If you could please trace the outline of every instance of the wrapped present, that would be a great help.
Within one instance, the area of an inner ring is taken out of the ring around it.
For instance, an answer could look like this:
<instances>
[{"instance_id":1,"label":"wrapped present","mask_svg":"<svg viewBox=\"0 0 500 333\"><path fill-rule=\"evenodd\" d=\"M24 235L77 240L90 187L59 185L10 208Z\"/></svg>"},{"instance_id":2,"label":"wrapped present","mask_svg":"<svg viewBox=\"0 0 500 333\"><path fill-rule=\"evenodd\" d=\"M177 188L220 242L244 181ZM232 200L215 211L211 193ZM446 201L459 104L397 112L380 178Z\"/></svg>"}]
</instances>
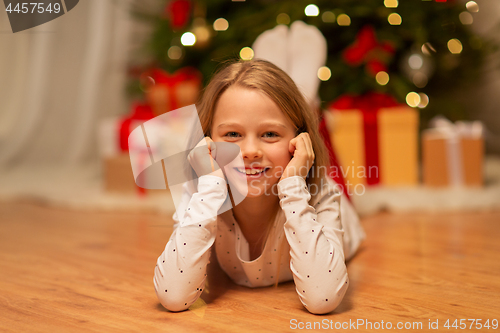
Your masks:
<instances>
[{"instance_id":1,"label":"wrapped present","mask_svg":"<svg viewBox=\"0 0 500 333\"><path fill-rule=\"evenodd\" d=\"M119 153L116 155L103 157L103 182L105 191L109 192L124 193L133 193L144 194L145 192L142 188L138 187L135 182L132 171L129 154L127 153Z\"/></svg>"},{"instance_id":2,"label":"wrapped present","mask_svg":"<svg viewBox=\"0 0 500 333\"><path fill-rule=\"evenodd\" d=\"M416 185L418 180L418 164L417 160L418 138L418 114L416 110L405 105L400 105L390 96L378 93L371 93L363 96L344 96L330 105L327 120L331 135L331 140L341 166L339 172L342 172L348 186L381 184L386 185Z\"/></svg>"},{"instance_id":3,"label":"wrapped present","mask_svg":"<svg viewBox=\"0 0 500 333\"><path fill-rule=\"evenodd\" d=\"M440 117L433 120L433 128L425 130L422 134L422 149L423 181L425 185L436 187L449 186L481 186L483 182L484 137L482 123L478 121L472 122L456 122L455 124L444 118Z\"/></svg>"},{"instance_id":4,"label":"wrapped present","mask_svg":"<svg viewBox=\"0 0 500 333\"><path fill-rule=\"evenodd\" d=\"M149 74L155 83L147 90L146 95L148 102L152 107L153 112L155 116L160 115L172 110L196 103L201 89L201 73L194 68L186 67L180 69L174 73L170 74L160 69L153 69Z\"/></svg>"},{"instance_id":5,"label":"wrapped present","mask_svg":"<svg viewBox=\"0 0 500 333\"><path fill-rule=\"evenodd\" d=\"M99 130L99 145L101 156L103 163L103 181L105 190L109 192L117 192L124 193L136 192L143 195L146 191L135 184L128 149L128 138L131 131L145 121L153 118L154 116L150 106L136 101L132 106L131 114L121 118L111 118L105 119L100 123Z\"/></svg>"},{"instance_id":6,"label":"wrapped present","mask_svg":"<svg viewBox=\"0 0 500 333\"><path fill-rule=\"evenodd\" d=\"M121 151L128 151L128 138L132 130L136 127L140 125L144 122L153 118L154 116L151 106L145 103L135 102L132 106L132 111L130 115L125 117L120 120L119 131L119 143Z\"/></svg>"}]
</instances>

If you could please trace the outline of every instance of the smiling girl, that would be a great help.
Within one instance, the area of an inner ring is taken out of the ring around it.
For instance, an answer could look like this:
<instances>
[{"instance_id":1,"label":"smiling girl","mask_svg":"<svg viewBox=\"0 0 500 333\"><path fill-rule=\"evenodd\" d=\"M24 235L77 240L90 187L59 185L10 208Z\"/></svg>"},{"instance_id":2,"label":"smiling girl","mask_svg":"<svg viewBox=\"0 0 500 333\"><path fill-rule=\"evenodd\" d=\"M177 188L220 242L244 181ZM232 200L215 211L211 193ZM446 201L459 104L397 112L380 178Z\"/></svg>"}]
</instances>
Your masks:
<instances>
[{"instance_id":1,"label":"smiling girl","mask_svg":"<svg viewBox=\"0 0 500 333\"><path fill-rule=\"evenodd\" d=\"M326 149L317 129L317 119L291 78L276 66L264 60L253 60L230 64L215 75L205 90L197 109L208 147L205 154L212 157L215 153L212 142L230 142L239 146L245 169L241 168L236 171L248 183L248 192L245 199L230 210L217 216L217 212L228 196L227 183L221 170L203 172L201 158L191 157L190 162L199 177L197 192L188 193L185 216L174 215L174 230L162 254L158 259L154 279L156 293L164 307L172 311L185 310L197 300L204 288L211 248L214 242L219 265L235 283L249 287L263 287L294 279L300 301L312 313L319 314L331 312L339 305L349 285L345 260L353 255L364 238L364 232L354 211L347 201L341 203L341 194L325 171L329 165ZM203 215L217 217L203 220Z\"/></svg>"}]
</instances>

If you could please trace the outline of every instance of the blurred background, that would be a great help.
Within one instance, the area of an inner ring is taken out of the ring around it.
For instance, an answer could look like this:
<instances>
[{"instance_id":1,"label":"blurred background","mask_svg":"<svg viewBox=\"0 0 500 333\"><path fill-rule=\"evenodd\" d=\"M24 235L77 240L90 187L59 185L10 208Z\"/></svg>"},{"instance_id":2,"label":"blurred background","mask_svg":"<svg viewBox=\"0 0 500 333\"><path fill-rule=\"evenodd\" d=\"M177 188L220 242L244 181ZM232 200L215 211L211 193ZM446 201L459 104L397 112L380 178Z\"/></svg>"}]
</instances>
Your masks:
<instances>
[{"instance_id":1,"label":"blurred background","mask_svg":"<svg viewBox=\"0 0 500 333\"><path fill-rule=\"evenodd\" d=\"M225 62L236 59L266 58L276 63L290 74L316 109L322 120L325 142L331 144L331 161L345 171L338 178L362 215L384 210L474 210L500 207L500 12L500 3L495 1L349 0L288 1L86 0L60 18L34 28L13 34L5 11L0 14L0 200L35 200L59 207L98 210L139 210L172 213L173 205L167 191L144 190L135 185L128 155L128 135L135 126L165 112L194 103L214 72ZM377 171L375 175L357 173L372 168Z\"/></svg>"}]
</instances>

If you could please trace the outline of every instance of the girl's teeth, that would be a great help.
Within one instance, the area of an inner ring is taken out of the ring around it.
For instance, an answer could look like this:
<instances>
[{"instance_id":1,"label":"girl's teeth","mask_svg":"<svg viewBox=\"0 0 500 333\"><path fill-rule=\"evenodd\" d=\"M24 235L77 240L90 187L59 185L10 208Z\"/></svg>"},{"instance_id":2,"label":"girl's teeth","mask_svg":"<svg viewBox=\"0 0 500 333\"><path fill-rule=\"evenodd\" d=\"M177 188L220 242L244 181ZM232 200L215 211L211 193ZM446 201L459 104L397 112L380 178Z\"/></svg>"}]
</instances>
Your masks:
<instances>
[{"instance_id":1,"label":"girl's teeth","mask_svg":"<svg viewBox=\"0 0 500 333\"><path fill-rule=\"evenodd\" d=\"M242 173L244 173L248 175L253 175L261 173L265 171L265 169L263 169L259 171L255 170L245 170L245 172L243 172L239 170L237 171L239 171Z\"/></svg>"}]
</instances>

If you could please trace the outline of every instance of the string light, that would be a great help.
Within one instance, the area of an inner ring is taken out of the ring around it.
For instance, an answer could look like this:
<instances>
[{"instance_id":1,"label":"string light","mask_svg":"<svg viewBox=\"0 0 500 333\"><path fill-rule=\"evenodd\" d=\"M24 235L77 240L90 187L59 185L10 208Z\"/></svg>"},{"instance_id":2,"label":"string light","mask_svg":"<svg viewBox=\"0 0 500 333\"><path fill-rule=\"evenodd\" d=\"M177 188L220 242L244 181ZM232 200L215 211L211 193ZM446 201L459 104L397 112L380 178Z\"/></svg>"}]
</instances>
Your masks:
<instances>
[{"instance_id":1,"label":"string light","mask_svg":"<svg viewBox=\"0 0 500 333\"><path fill-rule=\"evenodd\" d=\"M332 23L336 21L336 18L334 13L330 11L325 11L322 15L322 21L326 23Z\"/></svg>"},{"instance_id":2,"label":"string light","mask_svg":"<svg viewBox=\"0 0 500 333\"><path fill-rule=\"evenodd\" d=\"M420 108L424 108L428 105L429 101L429 97L424 93L419 93L420 101L420 102L417 106Z\"/></svg>"},{"instance_id":3,"label":"string light","mask_svg":"<svg viewBox=\"0 0 500 333\"><path fill-rule=\"evenodd\" d=\"M417 54L412 54L408 59L408 63L411 69L417 70L420 69L423 65L423 59L421 55Z\"/></svg>"},{"instance_id":4,"label":"string light","mask_svg":"<svg viewBox=\"0 0 500 333\"><path fill-rule=\"evenodd\" d=\"M459 18L460 22L464 25L469 25L473 23L473 15L466 11L464 11L459 14Z\"/></svg>"},{"instance_id":5,"label":"string light","mask_svg":"<svg viewBox=\"0 0 500 333\"><path fill-rule=\"evenodd\" d=\"M398 0L384 0L384 6L388 8L397 8L398 6Z\"/></svg>"},{"instance_id":6,"label":"string light","mask_svg":"<svg viewBox=\"0 0 500 333\"><path fill-rule=\"evenodd\" d=\"M193 33L189 32L185 32L181 37L181 44L185 46L191 46L195 44L196 42L196 37Z\"/></svg>"},{"instance_id":7,"label":"string light","mask_svg":"<svg viewBox=\"0 0 500 333\"><path fill-rule=\"evenodd\" d=\"M277 17L276 22L277 20L277 24L281 24L288 25L290 22L290 16L285 13L280 13Z\"/></svg>"},{"instance_id":8,"label":"string light","mask_svg":"<svg viewBox=\"0 0 500 333\"><path fill-rule=\"evenodd\" d=\"M389 24L394 25L401 25L402 21L402 19L400 15L396 13L392 13L388 16L388 20Z\"/></svg>"},{"instance_id":9,"label":"string light","mask_svg":"<svg viewBox=\"0 0 500 333\"><path fill-rule=\"evenodd\" d=\"M319 10L318 6L317 6L313 4L310 4L305 7L305 15L308 16L318 16L319 14Z\"/></svg>"},{"instance_id":10,"label":"string light","mask_svg":"<svg viewBox=\"0 0 500 333\"><path fill-rule=\"evenodd\" d=\"M351 21L350 17L346 14L340 14L337 18L337 24L340 26L350 26L351 22Z\"/></svg>"},{"instance_id":11,"label":"string light","mask_svg":"<svg viewBox=\"0 0 500 333\"><path fill-rule=\"evenodd\" d=\"M328 67L324 66L318 69L317 75L320 80L325 81L329 80L331 76L331 71Z\"/></svg>"},{"instance_id":12,"label":"string light","mask_svg":"<svg viewBox=\"0 0 500 333\"><path fill-rule=\"evenodd\" d=\"M447 44L449 51L453 54L459 54L462 52L463 48L462 43L457 39L450 39Z\"/></svg>"},{"instance_id":13,"label":"string light","mask_svg":"<svg viewBox=\"0 0 500 333\"><path fill-rule=\"evenodd\" d=\"M169 58L173 60L177 60L181 58L182 56L182 49L178 46L173 46L169 48L167 54Z\"/></svg>"},{"instance_id":14,"label":"string light","mask_svg":"<svg viewBox=\"0 0 500 333\"><path fill-rule=\"evenodd\" d=\"M254 52L252 48L248 47L243 47L240 51L240 58L243 60L249 60L253 59L254 55Z\"/></svg>"},{"instance_id":15,"label":"string light","mask_svg":"<svg viewBox=\"0 0 500 333\"><path fill-rule=\"evenodd\" d=\"M388 73L387 73L384 71L380 71L376 74L375 78L378 84L381 85L386 85L389 81L390 78L389 77Z\"/></svg>"},{"instance_id":16,"label":"string light","mask_svg":"<svg viewBox=\"0 0 500 333\"><path fill-rule=\"evenodd\" d=\"M407 104L411 107L417 107L421 101L420 95L415 92L411 92L406 95L406 100Z\"/></svg>"},{"instance_id":17,"label":"string light","mask_svg":"<svg viewBox=\"0 0 500 333\"><path fill-rule=\"evenodd\" d=\"M428 77L424 73L418 72L413 75L412 80L415 86L419 88L422 88L426 86L428 82Z\"/></svg>"},{"instance_id":18,"label":"string light","mask_svg":"<svg viewBox=\"0 0 500 333\"><path fill-rule=\"evenodd\" d=\"M225 31L228 29L229 25L228 21L226 19L222 18L218 18L218 19L214 21L213 26L214 30L217 31Z\"/></svg>"},{"instance_id":19,"label":"string light","mask_svg":"<svg viewBox=\"0 0 500 333\"><path fill-rule=\"evenodd\" d=\"M196 40L200 43L204 43L208 41L210 37L210 33L208 29L204 26L200 26L193 28L193 32L196 37Z\"/></svg>"},{"instance_id":20,"label":"string light","mask_svg":"<svg viewBox=\"0 0 500 333\"><path fill-rule=\"evenodd\" d=\"M469 12L477 12L479 11L478 4L474 1L470 1L466 3L466 7Z\"/></svg>"},{"instance_id":21,"label":"string light","mask_svg":"<svg viewBox=\"0 0 500 333\"><path fill-rule=\"evenodd\" d=\"M436 52L436 51L432 45L428 42L426 43L424 43L421 48L423 54L427 55L431 55L431 54Z\"/></svg>"}]
</instances>

